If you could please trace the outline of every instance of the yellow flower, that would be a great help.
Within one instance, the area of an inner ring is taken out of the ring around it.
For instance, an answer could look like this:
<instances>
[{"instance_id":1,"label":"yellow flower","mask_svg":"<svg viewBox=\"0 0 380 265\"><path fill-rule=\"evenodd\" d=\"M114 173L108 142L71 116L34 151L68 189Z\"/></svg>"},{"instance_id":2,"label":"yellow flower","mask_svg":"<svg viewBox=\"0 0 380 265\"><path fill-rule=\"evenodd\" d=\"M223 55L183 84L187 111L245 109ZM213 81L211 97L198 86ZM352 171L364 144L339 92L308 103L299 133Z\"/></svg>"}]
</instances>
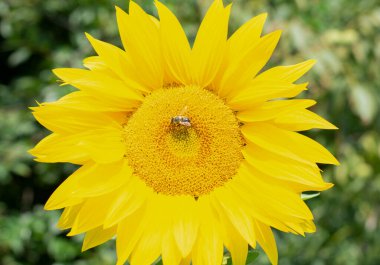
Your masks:
<instances>
[{"instance_id":1,"label":"yellow flower","mask_svg":"<svg viewBox=\"0 0 380 265\"><path fill-rule=\"evenodd\" d=\"M65 83L79 89L55 102L41 104L33 109L35 118L53 132L30 151L41 163L67 162L82 166L66 179L51 196L46 205L47 210L65 208L58 225L63 229L71 229L69 235L85 234L83 250L89 249L116 236L118 264L124 264L128 258L132 265L152 264L161 254L164 265L179 264L210 265L221 264L224 246L230 251L234 265L245 264L248 248L260 244L273 264L277 264L277 249L271 228L302 235L316 231L312 214L300 197L303 191L323 191L333 186L323 181L317 163L338 164L337 160L321 145L297 132L313 128L336 129L333 125L307 109L316 103L312 100L290 99L306 89L307 83L294 84L300 77L312 67L315 61L309 60L295 65L275 67L264 72L259 72L269 59L280 37L280 30L261 36L266 14L262 14L248 21L228 39L227 34L231 5L223 6L222 0L214 0L199 28L193 47L190 46L183 30L175 16L160 2L156 2L159 20L147 14L134 2L130 2L129 15L117 7L117 21L124 50L86 35L98 55L84 59L85 69L55 69L54 73Z\"/></svg>"}]
</instances>

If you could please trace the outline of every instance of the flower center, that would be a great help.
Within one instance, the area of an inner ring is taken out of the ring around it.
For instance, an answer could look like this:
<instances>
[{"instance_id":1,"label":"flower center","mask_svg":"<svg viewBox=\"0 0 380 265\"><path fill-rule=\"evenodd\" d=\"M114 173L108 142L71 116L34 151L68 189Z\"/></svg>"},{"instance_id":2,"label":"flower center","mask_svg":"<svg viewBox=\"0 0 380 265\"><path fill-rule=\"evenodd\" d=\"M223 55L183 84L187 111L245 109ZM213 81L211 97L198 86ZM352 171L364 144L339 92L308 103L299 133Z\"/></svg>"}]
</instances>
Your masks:
<instances>
[{"instance_id":1,"label":"flower center","mask_svg":"<svg viewBox=\"0 0 380 265\"><path fill-rule=\"evenodd\" d=\"M238 123L233 112L215 95L207 90L196 87L188 86L160 89L156 90L146 97L143 103L131 117L125 127L126 157L135 174L156 192L168 195L188 195L196 197L209 193L217 187L222 186L235 175L243 157L241 153L243 142L240 132Z\"/></svg>"}]
</instances>

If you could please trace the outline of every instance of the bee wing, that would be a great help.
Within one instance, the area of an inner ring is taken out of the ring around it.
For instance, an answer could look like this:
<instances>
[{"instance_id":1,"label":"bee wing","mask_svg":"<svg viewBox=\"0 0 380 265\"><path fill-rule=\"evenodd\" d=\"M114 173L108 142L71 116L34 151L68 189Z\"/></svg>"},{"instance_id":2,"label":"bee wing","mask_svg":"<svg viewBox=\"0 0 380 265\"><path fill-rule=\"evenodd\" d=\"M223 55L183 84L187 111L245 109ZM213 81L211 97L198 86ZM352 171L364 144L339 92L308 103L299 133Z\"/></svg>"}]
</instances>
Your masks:
<instances>
[{"instance_id":1,"label":"bee wing","mask_svg":"<svg viewBox=\"0 0 380 265\"><path fill-rule=\"evenodd\" d=\"M179 116L183 116L187 111L188 110L188 106L186 106L188 105L184 106L184 108L180 111Z\"/></svg>"},{"instance_id":2,"label":"bee wing","mask_svg":"<svg viewBox=\"0 0 380 265\"><path fill-rule=\"evenodd\" d=\"M191 127L191 123L188 121L181 121L180 124L187 127Z\"/></svg>"}]
</instances>

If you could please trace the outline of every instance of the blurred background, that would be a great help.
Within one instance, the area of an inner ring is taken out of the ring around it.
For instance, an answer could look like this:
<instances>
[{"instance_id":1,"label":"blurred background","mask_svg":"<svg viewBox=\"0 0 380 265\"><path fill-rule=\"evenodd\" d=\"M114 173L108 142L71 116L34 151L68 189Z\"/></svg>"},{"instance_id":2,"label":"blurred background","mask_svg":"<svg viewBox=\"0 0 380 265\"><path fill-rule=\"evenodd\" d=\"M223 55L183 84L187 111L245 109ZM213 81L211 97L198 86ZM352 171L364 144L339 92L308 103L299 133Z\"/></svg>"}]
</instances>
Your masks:
<instances>
[{"instance_id":1,"label":"blurred background","mask_svg":"<svg viewBox=\"0 0 380 265\"><path fill-rule=\"evenodd\" d=\"M324 264L343 265L380 265L380 117L380 2L376 0L353 1L349 0L235 0L233 6L233 11L230 24L230 33L252 16L268 11L269 15L264 32L282 28L283 34L278 47L268 66L297 63L310 58L318 59L318 63L304 79L310 81L309 91L301 96L316 99L319 104L312 109L339 127L339 131L324 132L316 130L306 133L322 143L340 159L341 167L323 167L325 179L336 184L334 188L307 202L313 211L318 232L304 237L279 233L275 234L279 245L279 265L320 265ZM0 233L0 265L34 264L77 265L106 265L115 263L114 243L110 242L81 254L81 237L69 238L55 227L60 211L44 212L43 205L56 187L75 169L69 164L37 164L26 151L49 133L35 122L28 108L39 102L55 100L68 92L70 88L58 86L50 69L58 67L80 67L82 58L94 54L83 33L88 32L96 37L120 46L114 10L116 4L127 11L128 1L97 0L1 0L0 5ZM194 39L198 26L211 0L165 0L166 4L173 10L183 24L190 40ZM152 0L137 0L149 13L157 15ZM264 254L260 254L256 264L269 264Z\"/></svg>"}]
</instances>

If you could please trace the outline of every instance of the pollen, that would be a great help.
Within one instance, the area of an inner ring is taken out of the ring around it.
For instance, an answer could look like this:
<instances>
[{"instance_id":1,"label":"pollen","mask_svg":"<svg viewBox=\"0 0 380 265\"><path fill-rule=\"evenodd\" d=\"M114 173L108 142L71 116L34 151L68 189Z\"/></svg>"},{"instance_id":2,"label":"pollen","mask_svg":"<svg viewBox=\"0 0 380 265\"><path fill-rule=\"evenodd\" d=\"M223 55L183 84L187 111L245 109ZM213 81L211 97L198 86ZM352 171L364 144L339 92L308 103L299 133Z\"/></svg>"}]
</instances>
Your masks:
<instances>
[{"instance_id":1,"label":"pollen","mask_svg":"<svg viewBox=\"0 0 380 265\"><path fill-rule=\"evenodd\" d=\"M130 118L124 127L126 150L125 155L136 176L140 178L157 193L168 195L190 195L196 197L207 194L232 179L236 172L243 158L241 151L243 144L243 139L240 133L239 125L232 110L219 98L208 90L192 86L185 86L181 87L172 87L156 90L146 97L143 103ZM190 124L185 126L179 123L173 123L174 116L178 119L188 119Z\"/></svg>"}]
</instances>

